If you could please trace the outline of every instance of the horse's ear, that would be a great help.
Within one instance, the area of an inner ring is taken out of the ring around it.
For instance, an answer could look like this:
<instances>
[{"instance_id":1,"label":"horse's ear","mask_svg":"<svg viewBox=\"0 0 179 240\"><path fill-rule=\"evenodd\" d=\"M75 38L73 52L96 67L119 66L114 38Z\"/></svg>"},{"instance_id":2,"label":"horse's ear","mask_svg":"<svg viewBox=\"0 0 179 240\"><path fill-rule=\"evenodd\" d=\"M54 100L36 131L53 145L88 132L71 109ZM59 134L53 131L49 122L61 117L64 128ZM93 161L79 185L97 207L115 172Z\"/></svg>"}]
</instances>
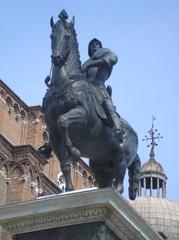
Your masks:
<instances>
[{"instance_id":1,"label":"horse's ear","mask_svg":"<svg viewBox=\"0 0 179 240\"><path fill-rule=\"evenodd\" d=\"M74 27L75 23L75 18L74 15L70 23L71 27Z\"/></svg>"},{"instance_id":2,"label":"horse's ear","mask_svg":"<svg viewBox=\"0 0 179 240\"><path fill-rule=\"evenodd\" d=\"M50 20L50 24L53 29L54 26L53 15Z\"/></svg>"}]
</instances>

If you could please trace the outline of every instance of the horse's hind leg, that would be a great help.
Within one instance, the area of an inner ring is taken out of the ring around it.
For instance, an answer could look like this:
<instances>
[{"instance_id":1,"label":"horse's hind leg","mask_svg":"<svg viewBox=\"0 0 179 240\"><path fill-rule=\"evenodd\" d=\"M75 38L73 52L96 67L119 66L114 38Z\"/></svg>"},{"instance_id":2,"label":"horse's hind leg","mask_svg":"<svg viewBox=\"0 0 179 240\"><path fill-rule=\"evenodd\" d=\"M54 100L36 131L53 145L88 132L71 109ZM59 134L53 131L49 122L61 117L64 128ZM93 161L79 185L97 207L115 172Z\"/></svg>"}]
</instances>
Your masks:
<instances>
[{"instance_id":1,"label":"horse's hind leg","mask_svg":"<svg viewBox=\"0 0 179 240\"><path fill-rule=\"evenodd\" d=\"M69 127L75 124L76 125L84 125L87 121L87 117L86 112L84 108L80 106L77 107L72 109L66 113L60 116L59 117L57 120L57 124L60 132L61 132L62 139L65 147L67 149L68 153L72 155L73 159L78 160L80 159L80 154L79 150L75 148L72 144L69 134Z\"/></svg>"},{"instance_id":2,"label":"horse's hind leg","mask_svg":"<svg viewBox=\"0 0 179 240\"><path fill-rule=\"evenodd\" d=\"M66 155L63 148L62 143L60 140L61 139L59 135L56 131L53 131L49 129L49 137L51 146L52 146L55 153L57 157L60 162L61 169L63 174L65 178L66 186L65 190L67 191L71 191L74 190L74 189L71 178L71 164L70 160Z\"/></svg>"},{"instance_id":3,"label":"horse's hind leg","mask_svg":"<svg viewBox=\"0 0 179 240\"><path fill-rule=\"evenodd\" d=\"M136 195L138 191L140 176L140 172L141 162L139 157L138 154L137 154L133 162L128 168L129 172L128 170L129 180L129 197L131 200L135 200L136 196Z\"/></svg>"},{"instance_id":4,"label":"horse's hind leg","mask_svg":"<svg viewBox=\"0 0 179 240\"><path fill-rule=\"evenodd\" d=\"M117 190L118 192L122 194L124 190L123 183L126 171L127 166L126 163L126 158L125 154L122 150L121 148L118 153L116 157L113 158L113 162L114 176L114 186Z\"/></svg>"},{"instance_id":5,"label":"horse's hind leg","mask_svg":"<svg viewBox=\"0 0 179 240\"><path fill-rule=\"evenodd\" d=\"M112 186L113 175L112 166L109 166L111 165L107 163L103 164L98 164L101 162L99 158L98 160L97 163L94 161L90 159L89 161L89 165L93 172L95 176L95 178L98 184L99 188L113 187Z\"/></svg>"}]
</instances>

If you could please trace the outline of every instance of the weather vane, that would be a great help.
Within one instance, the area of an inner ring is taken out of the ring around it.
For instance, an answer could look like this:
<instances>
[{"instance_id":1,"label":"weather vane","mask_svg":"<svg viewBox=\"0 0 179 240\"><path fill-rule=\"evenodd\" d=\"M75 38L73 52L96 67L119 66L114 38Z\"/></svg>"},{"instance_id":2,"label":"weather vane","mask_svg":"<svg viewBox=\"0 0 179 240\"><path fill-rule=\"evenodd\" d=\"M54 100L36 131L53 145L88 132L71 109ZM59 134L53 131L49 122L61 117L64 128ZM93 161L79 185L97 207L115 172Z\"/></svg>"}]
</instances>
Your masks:
<instances>
[{"instance_id":1,"label":"weather vane","mask_svg":"<svg viewBox=\"0 0 179 240\"><path fill-rule=\"evenodd\" d=\"M152 146L153 150L155 146L159 146L158 145L156 142L156 140L159 140L163 138L163 136L161 136L157 129L154 129L154 122L156 119L156 117L152 116L152 128L148 131L149 135L150 136L145 135L145 139L141 139L144 141L151 141L150 144L147 145L147 147L148 147Z\"/></svg>"}]
</instances>

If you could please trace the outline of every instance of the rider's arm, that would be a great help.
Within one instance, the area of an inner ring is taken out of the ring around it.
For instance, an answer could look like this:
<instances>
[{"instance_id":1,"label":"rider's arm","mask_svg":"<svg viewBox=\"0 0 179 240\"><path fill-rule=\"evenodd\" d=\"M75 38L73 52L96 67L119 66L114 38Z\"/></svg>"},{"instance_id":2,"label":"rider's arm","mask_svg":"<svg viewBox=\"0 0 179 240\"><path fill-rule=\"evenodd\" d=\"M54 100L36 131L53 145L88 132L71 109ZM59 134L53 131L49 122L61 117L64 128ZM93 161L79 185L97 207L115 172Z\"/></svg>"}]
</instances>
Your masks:
<instances>
[{"instance_id":1,"label":"rider's arm","mask_svg":"<svg viewBox=\"0 0 179 240\"><path fill-rule=\"evenodd\" d=\"M91 58L91 61L89 63L89 67L93 67L104 66L106 65L106 62L104 58L96 59Z\"/></svg>"},{"instance_id":2,"label":"rider's arm","mask_svg":"<svg viewBox=\"0 0 179 240\"><path fill-rule=\"evenodd\" d=\"M90 67L99 67L97 66L104 67L108 67L110 68L117 63L118 59L116 55L114 53L110 52L105 52L107 53L103 54L103 56L99 58L92 57L87 61L89 61L88 63L88 67L87 65L88 69Z\"/></svg>"},{"instance_id":3,"label":"rider's arm","mask_svg":"<svg viewBox=\"0 0 179 240\"><path fill-rule=\"evenodd\" d=\"M107 65L106 61L104 61L106 60L102 58L98 59L95 59L91 58L89 59L84 63L82 67L82 71L86 72L90 67L99 67L99 66L103 67Z\"/></svg>"}]
</instances>

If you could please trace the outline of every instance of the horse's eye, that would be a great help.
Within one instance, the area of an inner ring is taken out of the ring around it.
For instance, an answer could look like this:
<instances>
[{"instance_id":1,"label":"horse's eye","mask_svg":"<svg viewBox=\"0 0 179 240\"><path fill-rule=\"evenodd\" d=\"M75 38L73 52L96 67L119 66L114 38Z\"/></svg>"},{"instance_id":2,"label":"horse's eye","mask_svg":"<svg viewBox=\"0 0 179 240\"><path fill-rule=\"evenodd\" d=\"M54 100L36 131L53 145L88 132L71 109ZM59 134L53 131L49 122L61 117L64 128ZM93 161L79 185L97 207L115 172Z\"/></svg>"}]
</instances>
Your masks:
<instances>
[{"instance_id":1,"label":"horse's eye","mask_svg":"<svg viewBox=\"0 0 179 240\"><path fill-rule=\"evenodd\" d=\"M66 30L65 37L65 38L69 38L71 35L71 31L70 30Z\"/></svg>"},{"instance_id":2,"label":"horse's eye","mask_svg":"<svg viewBox=\"0 0 179 240\"><path fill-rule=\"evenodd\" d=\"M71 29L69 27L65 29L67 30L66 31L69 33L71 33Z\"/></svg>"}]
</instances>

